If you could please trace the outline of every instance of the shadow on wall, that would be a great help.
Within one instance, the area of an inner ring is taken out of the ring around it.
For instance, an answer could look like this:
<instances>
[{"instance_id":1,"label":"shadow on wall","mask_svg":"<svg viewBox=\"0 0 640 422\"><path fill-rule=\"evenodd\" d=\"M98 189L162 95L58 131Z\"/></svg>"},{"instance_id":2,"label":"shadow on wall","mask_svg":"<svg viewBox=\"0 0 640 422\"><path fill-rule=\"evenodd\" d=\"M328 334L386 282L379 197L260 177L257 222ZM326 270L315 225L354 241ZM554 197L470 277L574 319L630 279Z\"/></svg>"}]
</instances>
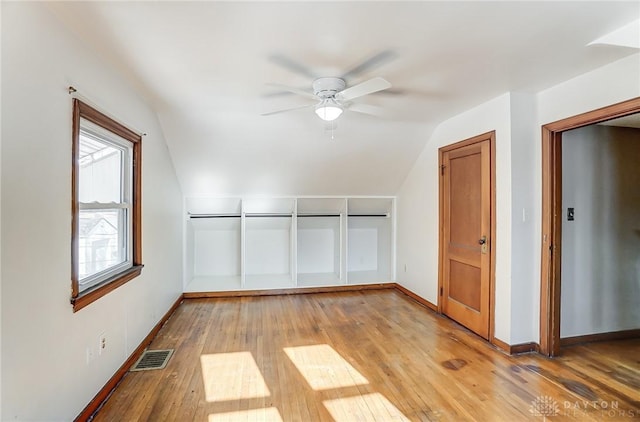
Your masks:
<instances>
[{"instance_id":1,"label":"shadow on wall","mask_svg":"<svg viewBox=\"0 0 640 422\"><path fill-rule=\"evenodd\" d=\"M630 128L611 128L612 141L608 143L614 167L613 195L612 218L613 216L612 235L613 257L612 264L619 263L618 276L621 282L619 286L616 303L611 303L614 307L619 305L621 311L628 309L634 314L632 322L636 325L628 328L640 328L640 311L637 305L640 301L640 129ZM626 317L622 311L615 314L618 325L623 326L627 324Z\"/></svg>"}]
</instances>

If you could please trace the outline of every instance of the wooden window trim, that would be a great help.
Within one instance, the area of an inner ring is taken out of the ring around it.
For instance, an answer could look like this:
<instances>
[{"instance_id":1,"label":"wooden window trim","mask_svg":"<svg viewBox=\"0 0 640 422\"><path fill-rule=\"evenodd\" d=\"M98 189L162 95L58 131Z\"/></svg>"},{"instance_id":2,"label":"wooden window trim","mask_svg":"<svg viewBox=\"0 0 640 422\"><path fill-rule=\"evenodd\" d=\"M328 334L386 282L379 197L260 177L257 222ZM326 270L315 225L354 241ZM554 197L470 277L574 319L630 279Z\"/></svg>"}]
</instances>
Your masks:
<instances>
[{"instance_id":1,"label":"wooden window trim","mask_svg":"<svg viewBox=\"0 0 640 422\"><path fill-rule=\"evenodd\" d=\"M71 302L74 313L95 301L141 274L143 266L142 261L142 211L141 207L142 147L141 136L116 121L79 100L74 98L73 102L72 141L72 190L71 207L72 211L71 270ZM132 191L132 266L109 278L85 292L79 293L78 255L79 235L79 203L78 199L79 187L79 161L80 123L81 117L133 143L132 160L133 168Z\"/></svg>"}]
</instances>

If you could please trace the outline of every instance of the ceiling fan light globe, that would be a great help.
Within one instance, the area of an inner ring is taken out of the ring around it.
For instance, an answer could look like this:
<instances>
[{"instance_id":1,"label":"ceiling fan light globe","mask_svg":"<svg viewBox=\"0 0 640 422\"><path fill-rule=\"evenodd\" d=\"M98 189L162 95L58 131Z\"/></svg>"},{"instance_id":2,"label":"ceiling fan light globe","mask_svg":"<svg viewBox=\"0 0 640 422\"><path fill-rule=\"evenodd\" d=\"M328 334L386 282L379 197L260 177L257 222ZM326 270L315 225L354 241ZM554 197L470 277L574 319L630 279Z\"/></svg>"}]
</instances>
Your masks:
<instances>
[{"instance_id":1,"label":"ceiling fan light globe","mask_svg":"<svg viewBox=\"0 0 640 422\"><path fill-rule=\"evenodd\" d=\"M316 115L325 121L332 121L338 118L342 114L343 110L341 106L337 105L326 105L322 104L315 108Z\"/></svg>"}]
</instances>

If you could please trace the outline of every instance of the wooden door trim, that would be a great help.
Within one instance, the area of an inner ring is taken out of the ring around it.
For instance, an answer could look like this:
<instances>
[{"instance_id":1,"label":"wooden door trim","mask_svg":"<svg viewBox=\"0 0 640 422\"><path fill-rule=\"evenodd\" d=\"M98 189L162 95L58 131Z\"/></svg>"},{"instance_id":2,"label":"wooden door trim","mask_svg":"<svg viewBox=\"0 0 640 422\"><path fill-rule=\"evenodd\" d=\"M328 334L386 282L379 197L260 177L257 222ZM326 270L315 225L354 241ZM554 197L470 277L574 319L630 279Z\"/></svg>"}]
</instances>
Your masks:
<instances>
[{"instance_id":1,"label":"wooden door trim","mask_svg":"<svg viewBox=\"0 0 640 422\"><path fill-rule=\"evenodd\" d=\"M541 258L540 325L540 353L550 356L556 356L560 350L560 317L561 283L560 279L561 263L562 189L562 132L578 128L640 112L640 96L632 99L547 124L542 126L542 213Z\"/></svg>"},{"instance_id":2,"label":"wooden door trim","mask_svg":"<svg viewBox=\"0 0 640 422\"><path fill-rule=\"evenodd\" d=\"M444 227L443 223L444 219L444 181L442 177L442 169L444 153L488 140L490 148L490 221L491 226L490 245L489 306L489 342L495 345L496 339L494 335L495 323L494 315L495 303L495 281L496 237L496 177L495 162L496 150L495 130L439 148L438 174L439 186L439 226L438 271L438 280L437 313L443 314L442 294L444 287Z\"/></svg>"}]
</instances>

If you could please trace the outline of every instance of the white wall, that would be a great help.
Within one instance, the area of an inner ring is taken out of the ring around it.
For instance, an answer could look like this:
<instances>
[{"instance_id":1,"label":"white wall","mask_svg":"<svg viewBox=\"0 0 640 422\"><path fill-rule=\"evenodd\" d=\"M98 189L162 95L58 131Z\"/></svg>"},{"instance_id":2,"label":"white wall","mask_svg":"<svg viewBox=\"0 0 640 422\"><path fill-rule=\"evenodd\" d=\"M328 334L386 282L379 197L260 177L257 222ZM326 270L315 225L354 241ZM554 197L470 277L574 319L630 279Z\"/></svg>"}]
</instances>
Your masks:
<instances>
[{"instance_id":1,"label":"white wall","mask_svg":"<svg viewBox=\"0 0 640 422\"><path fill-rule=\"evenodd\" d=\"M538 116L539 126L603 107L640 96L640 52L564 82L541 92L537 94ZM538 166L539 173L542 166Z\"/></svg>"},{"instance_id":2,"label":"white wall","mask_svg":"<svg viewBox=\"0 0 640 422\"><path fill-rule=\"evenodd\" d=\"M349 281L359 281L360 277L353 272L376 272L376 282L383 281L390 281L394 278L391 270L392 260L392 219L387 217L349 217L348 222L347 246L348 250L347 257L347 271L352 273Z\"/></svg>"},{"instance_id":3,"label":"white wall","mask_svg":"<svg viewBox=\"0 0 640 422\"><path fill-rule=\"evenodd\" d=\"M561 337L565 337L640 328L640 220L640 129L608 127L596 125L570 131L563 134L563 195L561 306ZM567 207L575 207L575 221L567 221L566 215Z\"/></svg>"},{"instance_id":4,"label":"white wall","mask_svg":"<svg viewBox=\"0 0 640 422\"><path fill-rule=\"evenodd\" d=\"M318 217L316 218L298 218L297 237L297 271L299 274L322 273L334 273L339 277L340 269L340 218L326 218Z\"/></svg>"},{"instance_id":5,"label":"white wall","mask_svg":"<svg viewBox=\"0 0 640 422\"><path fill-rule=\"evenodd\" d=\"M2 313L2 270L1 272L2 264L2 248L1 246L2 242L0 242L0 380L2 379ZM1 186L2 186L1 181L2 168L1 164L2 160L2 135L2 101L0 101L0 240L2 235L1 212L1 195L2 191ZM0 419L2 416L2 382L0 381ZM0 1L0 25L2 21L2 4ZM2 44L2 31L0 31L0 51ZM0 53L0 69L2 69L2 56ZM2 93L2 80L0 77L0 93Z\"/></svg>"},{"instance_id":6,"label":"white wall","mask_svg":"<svg viewBox=\"0 0 640 422\"><path fill-rule=\"evenodd\" d=\"M438 148L490 131L496 130L496 168L497 234L495 330L495 336L506 342L510 341L511 253L511 128L510 124L511 94L505 94L497 98L446 121L436 128L399 192L397 202L397 278L399 283L435 304L438 300L438 180L439 176L438 161ZM406 263L407 271L403 271Z\"/></svg>"},{"instance_id":7,"label":"white wall","mask_svg":"<svg viewBox=\"0 0 640 422\"><path fill-rule=\"evenodd\" d=\"M539 279L535 278L536 268L540 266L539 252L535 247L537 237L539 237L539 230L536 225L540 217L535 213L536 193L540 186L535 178L536 167L537 163L535 153L536 137L541 130L536 125L536 99L533 94L511 93L511 201L511 280L511 327L510 344L519 344L529 342L538 337L539 323L530 316L539 312L539 301L534 300L539 294ZM498 219L498 227L502 223Z\"/></svg>"},{"instance_id":8,"label":"white wall","mask_svg":"<svg viewBox=\"0 0 640 422\"><path fill-rule=\"evenodd\" d=\"M280 274L291 274L291 218L267 217L253 217L246 219L245 246L245 275Z\"/></svg>"},{"instance_id":9,"label":"white wall","mask_svg":"<svg viewBox=\"0 0 640 422\"><path fill-rule=\"evenodd\" d=\"M183 221L183 240L184 244L183 255L183 289L191 281L194 276L195 270L195 248L194 246L195 234L193 226L189 220L185 218Z\"/></svg>"},{"instance_id":10,"label":"white wall","mask_svg":"<svg viewBox=\"0 0 640 422\"><path fill-rule=\"evenodd\" d=\"M91 50L64 29L41 3L16 3L2 3L2 242L2 420L39 421L70 421L79 413L138 345L181 293L181 257L182 253L181 194L156 116L139 96ZM75 314L69 302L71 249L71 129L72 101L66 90L69 85L75 86L80 93L101 109L136 129L148 133L143 140L143 274ZM88 365L85 350L90 347L97 351L98 335L103 332L107 335L107 349Z\"/></svg>"},{"instance_id":11,"label":"white wall","mask_svg":"<svg viewBox=\"0 0 640 422\"><path fill-rule=\"evenodd\" d=\"M511 345L539 340L539 326L541 219L541 126L549 123L632 98L640 96L640 54L635 54L535 94L508 93L452 118L439 125L430 138L398 193L397 206L397 281L433 303L437 303L438 267L438 148L491 130L496 130L497 214L495 336Z\"/></svg>"},{"instance_id":12,"label":"white wall","mask_svg":"<svg viewBox=\"0 0 640 422\"><path fill-rule=\"evenodd\" d=\"M378 230L375 228L349 228L348 233L348 271L378 271Z\"/></svg>"},{"instance_id":13,"label":"white wall","mask_svg":"<svg viewBox=\"0 0 640 422\"><path fill-rule=\"evenodd\" d=\"M191 220L188 225L193 237L192 254L193 276L239 276L241 272L241 247L240 218L220 218L218 219L199 219Z\"/></svg>"},{"instance_id":14,"label":"white wall","mask_svg":"<svg viewBox=\"0 0 640 422\"><path fill-rule=\"evenodd\" d=\"M206 275L234 276L240 274L240 232L232 230L199 230L194 233L195 267L194 276Z\"/></svg>"}]
</instances>

